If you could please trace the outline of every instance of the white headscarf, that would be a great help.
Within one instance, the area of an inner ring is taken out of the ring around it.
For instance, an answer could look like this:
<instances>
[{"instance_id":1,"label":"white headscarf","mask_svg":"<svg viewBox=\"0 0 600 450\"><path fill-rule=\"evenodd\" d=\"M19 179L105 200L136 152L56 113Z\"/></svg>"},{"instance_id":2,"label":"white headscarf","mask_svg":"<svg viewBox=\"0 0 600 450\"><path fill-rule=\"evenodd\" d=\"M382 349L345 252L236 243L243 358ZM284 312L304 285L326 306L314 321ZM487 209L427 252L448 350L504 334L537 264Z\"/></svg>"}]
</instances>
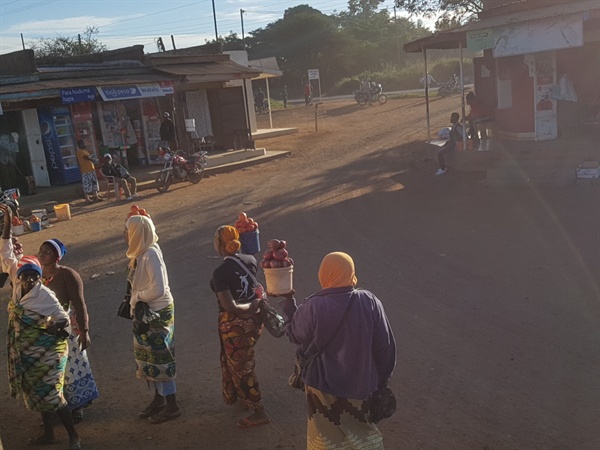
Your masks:
<instances>
[{"instance_id":1,"label":"white headscarf","mask_svg":"<svg viewBox=\"0 0 600 450\"><path fill-rule=\"evenodd\" d=\"M159 240L155 230L155 227L151 219L145 216L137 215L133 215L127 220L126 225L128 236L128 248L126 255L130 260L130 266L133 268L136 258L145 252L151 246Z\"/></svg>"}]
</instances>

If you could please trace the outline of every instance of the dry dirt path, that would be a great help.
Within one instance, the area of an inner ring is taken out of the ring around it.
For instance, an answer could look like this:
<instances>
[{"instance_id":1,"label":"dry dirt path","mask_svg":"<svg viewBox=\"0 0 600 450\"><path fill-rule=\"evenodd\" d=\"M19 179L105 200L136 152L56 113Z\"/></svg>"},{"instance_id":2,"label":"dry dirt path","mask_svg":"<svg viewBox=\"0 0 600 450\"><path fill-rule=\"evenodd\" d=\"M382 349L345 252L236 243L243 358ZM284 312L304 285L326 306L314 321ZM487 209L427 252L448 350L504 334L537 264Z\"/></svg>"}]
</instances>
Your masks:
<instances>
[{"instance_id":1,"label":"dry dirt path","mask_svg":"<svg viewBox=\"0 0 600 450\"><path fill-rule=\"evenodd\" d=\"M349 101L328 103L320 113L319 133L314 134L314 109L301 107L275 113L275 126L298 126L299 134L259 142L272 150L292 150L292 156L232 173L205 178L198 186L176 185L164 196L147 190L139 203L150 211L157 225L175 299L179 398L184 415L175 421L153 427L135 416L152 395L143 382L135 380L129 324L114 315L125 289L123 228L128 206L106 202L52 228L22 238L30 252L45 238L58 237L70 247L65 263L79 270L85 281L93 340L90 356L101 393L79 427L86 449L305 449L305 408L302 394L286 386L293 363L293 349L287 341L265 334L257 346L257 369L271 425L239 431L234 424L245 412L221 403L216 301L207 283L218 262L211 242L218 225L231 222L243 210L259 221L263 248L268 238L285 238L295 262L294 281L300 298L319 288L316 274L321 259L328 251L343 250L355 257L359 284L375 292L385 305L398 342L398 365L391 384L399 399L397 415L381 424L387 449L585 450L599 448L599 367L599 193L596 188L494 189L479 186L478 175L450 171L445 177L434 177L435 163L424 155L423 99L391 99L386 105L361 108ZM8 450L26 448L25 440L39 430L37 417L7 395L5 364L0 364L0 433ZM455 97L433 102L433 130L443 125L460 100ZM66 447L65 431L56 429L61 442L55 448ZM7 314L2 306L0 325L4 330ZM0 359L7 357L2 345Z\"/></svg>"}]
</instances>

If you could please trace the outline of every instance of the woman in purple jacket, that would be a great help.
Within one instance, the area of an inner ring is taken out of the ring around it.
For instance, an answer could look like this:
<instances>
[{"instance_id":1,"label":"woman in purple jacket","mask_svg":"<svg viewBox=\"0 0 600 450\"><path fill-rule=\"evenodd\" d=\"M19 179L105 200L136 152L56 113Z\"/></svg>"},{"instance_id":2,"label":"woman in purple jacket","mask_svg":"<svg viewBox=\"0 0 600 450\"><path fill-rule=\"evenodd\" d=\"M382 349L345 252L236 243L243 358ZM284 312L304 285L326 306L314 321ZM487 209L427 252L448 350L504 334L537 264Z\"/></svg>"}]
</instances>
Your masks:
<instances>
[{"instance_id":1,"label":"woman in purple jacket","mask_svg":"<svg viewBox=\"0 0 600 450\"><path fill-rule=\"evenodd\" d=\"M388 383L396 363L396 344L390 325L381 303L374 294L366 290L355 288L357 281L352 258L343 252L334 252L325 256L321 264L318 276L322 289L308 297L301 305L297 305L292 293L285 295L282 303L286 332L291 341L297 345L297 354L302 359L309 359L317 353L304 368L302 375L305 386L308 408L307 449L331 449L354 448L383 449L383 436L368 414L368 402L370 395Z\"/></svg>"}]
</instances>

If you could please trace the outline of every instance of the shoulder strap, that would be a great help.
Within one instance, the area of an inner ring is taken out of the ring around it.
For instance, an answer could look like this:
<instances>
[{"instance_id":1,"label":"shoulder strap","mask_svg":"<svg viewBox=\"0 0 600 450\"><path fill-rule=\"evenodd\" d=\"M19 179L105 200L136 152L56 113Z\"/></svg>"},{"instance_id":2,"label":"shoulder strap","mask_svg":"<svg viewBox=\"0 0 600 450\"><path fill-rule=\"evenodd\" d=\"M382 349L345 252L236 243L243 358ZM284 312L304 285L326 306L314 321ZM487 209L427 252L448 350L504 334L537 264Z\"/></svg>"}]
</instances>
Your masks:
<instances>
[{"instance_id":1,"label":"shoulder strap","mask_svg":"<svg viewBox=\"0 0 600 450\"><path fill-rule=\"evenodd\" d=\"M239 258L232 256L228 256L223 259L235 261L238 265L244 269L253 282L255 287L261 286L262 288L262 285L256 278L248 268ZM263 296L265 295L263 289Z\"/></svg>"},{"instance_id":2,"label":"shoulder strap","mask_svg":"<svg viewBox=\"0 0 600 450\"><path fill-rule=\"evenodd\" d=\"M306 358L303 362L303 367L307 367L308 363L309 363L323 352L324 350L331 342L337 334L340 329L342 324L347 316L349 311L351 308L356 297L353 292L352 296L346 307L343 315L335 330L326 343L314 354Z\"/></svg>"}]
</instances>

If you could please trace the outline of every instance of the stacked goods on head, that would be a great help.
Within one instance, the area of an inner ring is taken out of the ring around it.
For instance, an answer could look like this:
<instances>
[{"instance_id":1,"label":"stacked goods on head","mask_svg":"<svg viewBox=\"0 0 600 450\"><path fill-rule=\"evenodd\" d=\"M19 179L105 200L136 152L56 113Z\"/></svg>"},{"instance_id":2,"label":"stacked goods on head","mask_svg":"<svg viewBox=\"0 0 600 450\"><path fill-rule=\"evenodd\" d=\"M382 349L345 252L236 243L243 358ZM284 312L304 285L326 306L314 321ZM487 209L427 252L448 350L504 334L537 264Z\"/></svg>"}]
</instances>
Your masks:
<instances>
[{"instance_id":1,"label":"stacked goods on head","mask_svg":"<svg viewBox=\"0 0 600 450\"><path fill-rule=\"evenodd\" d=\"M255 219L248 217L246 213L240 212L238 218L233 225L238 231L241 234L258 230L258 223L253 220Z\"/></svg>"},{"instance_id":2,"label":"stacked goods on head","mask_svg":"<svg viewBox=\"0 0 600 450\"><path fill-rule=\"evenodd\" d=\"M270 239L267 244L269 249L264 254L261 262L261 266L266 269L273 268L292 267L294 264L293 259L289 257L289 254L286 248L287 244L285 240Z\"/></svg>"},{"instance_id":3,"label":"stacked goods on head","mask_svg":"<svg viewBox=\"0 0 600 450\"><path fill-rule=\"evenodd\" d=\"M134 215L140 215L145 216L149 218L151 218L151 217L144 208L140 208L140 207L136 205L132 205L130 208L130 212L128 213L127 218L129 218Z\"/></svg>"}]
</instances>

